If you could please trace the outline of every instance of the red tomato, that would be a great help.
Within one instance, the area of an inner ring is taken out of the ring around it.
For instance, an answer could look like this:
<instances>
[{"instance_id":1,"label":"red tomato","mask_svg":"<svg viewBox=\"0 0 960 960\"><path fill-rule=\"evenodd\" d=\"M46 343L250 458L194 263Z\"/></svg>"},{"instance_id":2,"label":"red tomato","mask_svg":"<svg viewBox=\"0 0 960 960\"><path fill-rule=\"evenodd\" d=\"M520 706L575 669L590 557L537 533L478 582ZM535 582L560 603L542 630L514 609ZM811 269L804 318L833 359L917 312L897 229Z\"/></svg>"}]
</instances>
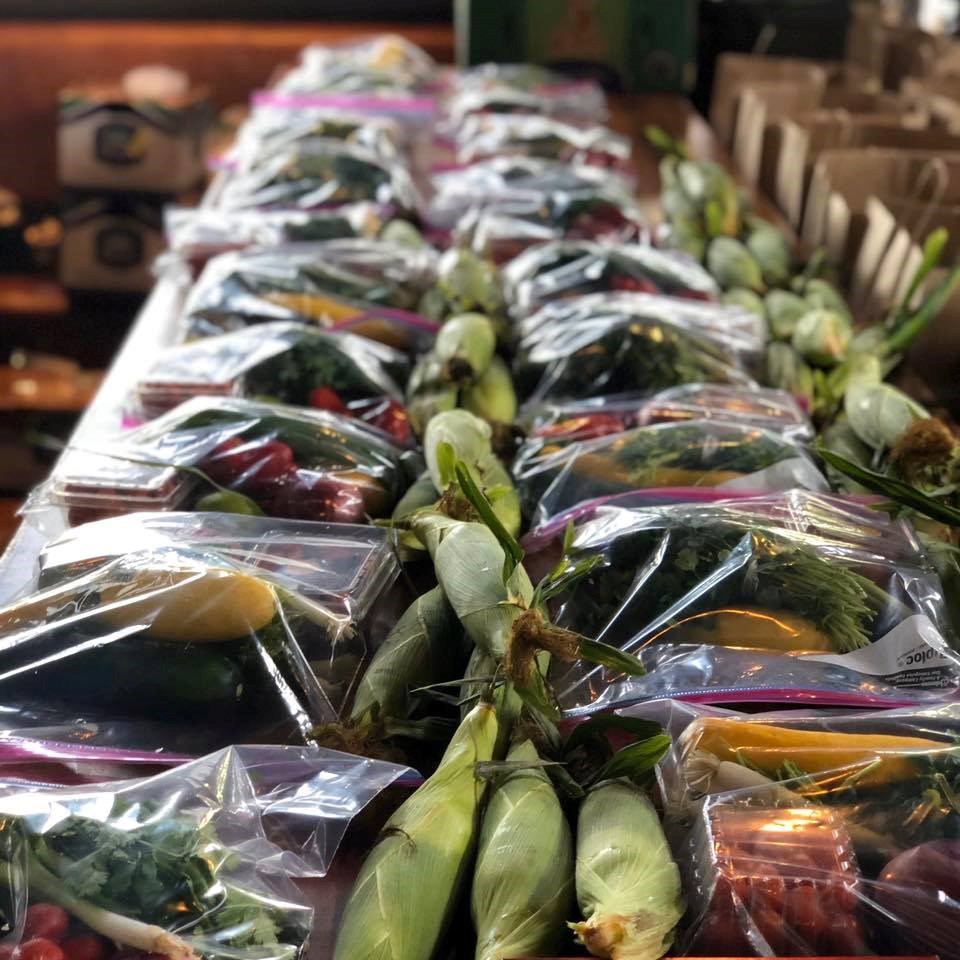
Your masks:
<instances>
[{"instance_id":1,"label":"red tomato","mask_svg":"<svg viewBox=\"0 0 960 960\"><path fill-rule=\"evenodd\" d=\"M279 481L269 505L269 511L272 515L283 518L302 519L343 523L361 523L365 519L366 507L362 496L353 483L339 481L331 477L308 471L298 470Z\"/></svg>"},{"instance_id":2,"label":"red tomato","mask_svg":"<svg viewBox=\"0 0 960 960\"><path fill-rule=\"evenodd\" d=\"M327 386L318 386L311 390L308 397L308 404L315 409L326 410L339 413L347 413L347 407L335 390Z\"/></svg>"},{"instance_id":3,"label":"red tomato","mask_svg":"<svg viewBox=\"0 0 960 960\"><path fill-rule=\"evenodd\" d=\"M60 944L67 960L101 960L105 953L105 943L102 938L94 934L81 934L65 940Z\"/></svg>"},{"instance_id":4,"label":"red tomato","mask_svg":"<svg viewBox=\"0 0 960 960\"><path fill-rule=\"evenodd\" d=\"M65 960L65 954L58 944L52 940L47 938L37 937L26 941L19 946L17 954L18 960Z\"/></svg>"},{"instance_id":5,"label":"red tomato","mask_svg":"<svg viewBox=\"0 0 960 960\"><path fill-rule=\"evenodd\" d=\"M197 465L216 482L226 485L247 483L253 479L265 481L271 481L292 471L295 467L293 452L287 444L277 440L244 440L234 437L222 442Z\"/></svg>"},{"instance_id":6,"label":"red tomato","mask_svg":"<svg viewBox=\"0 0 960 960\"><path fill-rule=\"evenodd\" d=\"M409 417L405 408L396 401L388 399L376 413L369 417L369 422L387 433L400 444L406 445L411 443L413 438Z\"/></svg>"},{"instance_id":7,"label":"red tomato","mask_svg":"<svg viewBox=\"0 0 960 960\"><path fill-rule=\"evenodd\" d=\"M28 941L38 937L58 942L66 935L69 925L69 918L67 913L63 908L49 903L41 902L28 907L25 917L23 936L24 940Z\"/></svg>"},{"instance_id":8,"label":"red tomato","mask_svg":"<svg viewBox=\"0 0 960 960\"><path fill-rule=\"evenodd\" d=\"M611 278L610 284L611 290L623 291L653 293L658 293L658 288L654 283L649 280L626 275L616 275Z\"/></svg>"},{"instance_id":9,"label":"red tomato","mask_svg":"<svg viewBox=\"0 0 960 960\"><path fill-rule=\"evenodd\" d=\"M0 960L11 960L18 956L18 946L7 944L0 944Z\"/></svg>"}]
</instances>

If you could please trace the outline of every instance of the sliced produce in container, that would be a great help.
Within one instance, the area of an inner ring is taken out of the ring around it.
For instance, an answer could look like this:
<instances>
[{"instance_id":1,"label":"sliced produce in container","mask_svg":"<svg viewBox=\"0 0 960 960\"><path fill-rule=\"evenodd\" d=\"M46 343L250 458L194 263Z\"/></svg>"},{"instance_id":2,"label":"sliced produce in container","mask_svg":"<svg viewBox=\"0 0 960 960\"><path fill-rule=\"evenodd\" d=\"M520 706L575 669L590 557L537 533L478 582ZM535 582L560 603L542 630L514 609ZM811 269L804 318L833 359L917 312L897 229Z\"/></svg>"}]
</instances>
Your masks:
<instances>
[{"instance_id":1,"label":"sliced produce in container","mask_svg":"<svg viewBox=\"0 0 960 960\"><path fill-rule=\"evenodd\" d=\"M436 324L415 312L421 298L434 282L435 255L426 249L412 249L377 240L347 239L255 249L224 254L211 260L188 295L182 318L187 337L209 336L263 322L288 321L316 324L328 329L345 330L404 349L429 345L438 328Z\"/></svg>"},{"instance_id":2,"label":"sliced produce in container","mask_svg":"<svg viewBox=\"0 0 960 960\"><path fill-rule=\"evenodd\" d=\"M200 751L232 742L309 742L314 727L343 715L369 654L382 640L406 601L402 591L393 590L398 570L386 532L348 525L295 523L215 513L185 514L135 514L76 528L44 549L36 590L0 610L4 653L0 682L9 724L26 728L86 721L122 745Z\"/></svg>"},{"instance_id":3,"label":"sliced produce in container","mask_svg":"<svg viewBox=\"0 0 960 960\"><path fill-rule=\"evenodd\" d=\"M758 317L741 309L643 294L594 294L548 305L517 324L517 351L513 367L518 392L534 403L634 392L652 392L687 383L724 383L753 386L752 374L763 352L764 334Z\"/></svg>"},{"instance_id":4,"label":"sliced produce in container","mask_svg":"<svg viewBox=\"0 0 960 960\"><path fill-rule=\"evenodd\" d=\"M199 397L152 421L95 448L68 449L47 486L38 491L27 508L41 526L50 505L66 510L71 525L142 509L190 509L271 515L284 518L359 523L371 518L388 516L421 467L419 457L395 445L387 434L342 414L236 399Z\"/></svg>"},{"instance_id":5,"label":"sliced produce in container","mask_svg":"<svg viewBox=\"0 0 960 960\"><path fill-rule=\"evenodd\" d=\"M561 435L528 439L519 450L513 465L513 473L525 514L541 524L580 503L641 489L691 488L714 488L721 497L724 491L766 492L796 488L827 491L827 481L801 445L777 432L720 420L689 420L682 422L656 424L580 441Z\"/></svg>"},{"instance_id":6,"label":"sliced produce in container","mask_svg":"<svg viewBox=\"0 0 960 960\"><path fill-rule=\"evenodd\" d=\"M646 292L699 300L718 299L719 288L707 272L695 262L677 253L638 244L603 244L590 241L559 240L534 247L514 259L503 268L502 274L505 291L512 313L519 318L551 301L602 292Z\"/></svg>"},{"instance_id":7,"label":"sliced produce in container","mask_svg":"<svg viewBox=\"0 0 960 960\"><path fill-rule=\"evenodd\" d=\"M534 573L557 563L567 521L576 520L568 564L600 555L602 562L551 605L553 620L561 626L641 656L647 676L627 678L608 669L575 665L553 681L563 706L576 714L603 711L660 696L767 702L798 696L819 703L895 703L932 700L958 687L960 659L952 648L953 636L946 620L942 585L908 525L843 499L809 492L795 491L775 495L721 500L722 493L690 503L661 506L630 505L631 496L581 506L528 536L528 564Z\"/></svg>"}]
</instances>

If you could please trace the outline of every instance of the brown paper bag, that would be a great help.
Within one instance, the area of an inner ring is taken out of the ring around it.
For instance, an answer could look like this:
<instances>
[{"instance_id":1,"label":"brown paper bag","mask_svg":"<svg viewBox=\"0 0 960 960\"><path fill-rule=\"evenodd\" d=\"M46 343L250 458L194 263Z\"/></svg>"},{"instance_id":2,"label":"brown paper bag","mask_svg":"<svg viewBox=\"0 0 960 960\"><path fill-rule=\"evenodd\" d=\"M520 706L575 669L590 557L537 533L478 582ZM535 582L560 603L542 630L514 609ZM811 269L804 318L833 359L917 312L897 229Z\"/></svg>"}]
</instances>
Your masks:
<instances>
[{"instance_id":1,"label":"brown paper bag","mask_svg":"<svg viewBox=\"0 0 960 960\"><path fill-rule=\"evenodd\" d=\"M732 147L738 103L742 89L747 86L767 82L804 82L819 85L821 90L826 88L827 76L823 67L807 60L755 56L747 54L725 53L718 57L709 120L722 145L728 148Z\"/></svg>"}]
</instances>

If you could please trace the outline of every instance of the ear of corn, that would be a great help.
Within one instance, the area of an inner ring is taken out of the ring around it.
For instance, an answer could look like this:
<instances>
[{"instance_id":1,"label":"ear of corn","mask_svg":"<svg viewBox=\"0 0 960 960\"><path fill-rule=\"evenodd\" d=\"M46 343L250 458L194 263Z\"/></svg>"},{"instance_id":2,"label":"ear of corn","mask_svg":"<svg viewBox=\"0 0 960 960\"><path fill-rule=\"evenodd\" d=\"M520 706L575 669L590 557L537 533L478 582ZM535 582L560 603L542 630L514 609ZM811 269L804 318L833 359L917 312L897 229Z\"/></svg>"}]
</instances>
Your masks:
<instances>
[{"instance_id":1,"label":"ear of corn","mask_svg":"<svg viewBox=\"0 0 960 960\"><path fill-rule=\"evenodd\" d=\"M450 743L436 772L390 817L381 836L364 863L345 908L334 952L334 960L430 960L461 889L476 838L479 807L486 785L475 776L475 764L491 760L498 728L494 707L481 702L464 718Z\"/></svg>"},{"instance_id":2,"label":"ear of corn","mask_svg":"<svg viewBox=\"0 0 960 960\"><path fill-rule=\"evenodd\" d=\"M604 782L592 790L581 804L578 820L576 863L576 889L578 901L585 920L571 925L579 940L595 956L617 960L658 960L672 945L675 927L683 912L678 869L672 858L655 809L642 791L625 780Z\"/></svg>"},{"instance_id":3,"label":"ear of corn","mask_svg":"<svg viewBox=\"0 0 960 960\"><path fill-rule=\"evenodd\" d=\"M573 894L573 848L570 830L553 787L543 770L534 767L513 772L492 792L483 818L472 892L471 906L478 937L476 960L504 960L511 957L553 955L559 946ZM508 761L533 762L540 760L534 744L526 740L509 750Z\"/></svg>"},{"instance_id":4,"label":"ear of corn","mask_svg":"<svg viewBox=\"0 0 960 960\"><path fill-rule=\"evenodd\" d=\"M475 383L464 388L461 401L466 409L488 421L510 424L515 419L517 411L517 399L510 370L500 357L494 356L484 373L478 377Z\"/></svg>"},{"instance_id":5,"label":"ear of corn","mask_svg":"<svg viewBox=\"0 0 960 960\"><path fill-rule=\"evenodd\" d=\"M790 762L808 775L855 766L868 767L857 784L862 787L893 783L916 776L918 766L911 754L924 755L951 748L943 743L923 738L876 734L855 734L807 729L793 729L766 723L740 722L725 718L702 718L685 731L682 743L685 753L694 749L712 754L721 760L742 763L775 778L785 762Z\"/></svg>"},{"instance_id":6,"label":"ear of corn","mask_svg":"<svg viewBox=\"0 0 960 960\"><path fill-rule=\"evenodd\" d=\"M706 264L709 271L720 285L725 288L737 287L749 289L760 293L764 292L765 288L759 264L744 244L729 236L717 236L710 242L706 255Z\"/></svg>"},{"instance_id":7,"label":"ear of corn","mask_svg":"<svg viewBox=\"0 0 960 960\"><path fill-rule=\"evenodd\" d=\"M451 318L439 330L432 350L442 365L442 377L449 382L456 383L472 382L484 373L493 358L496 345L496 334L492 323L485 315L477 313L464 313Z\"/></svg>"},{"instance_id":8,"label":"ear of corn","mask_svg":"<svg viewBox=\"0 0 960 960\"><path fill-rule=\"evenodd\" d=\"M351 713L351 720L360 721L376 707L381 717L402 718L409 714L410 689L456 678L465 656L460 625L442 590L436 587L414 600L396 623L372 659L357 689Z\"/></svg>"},{"instance_id":9,"label":"ear of corn","mask_svg":"<svg viewBox=\"0 0 960 960\"><path fill-rule=\"evenodd\" d=\"M522 565L517 565L506 584L503 580L504 552L493 533L481 523L457 521L437 514L427 513L413 518L412 528L433 557L436 575L452 607L475 645L499 662L505 655L514 621L532 603L533 587Z\"/></svg>"}]
</instances>

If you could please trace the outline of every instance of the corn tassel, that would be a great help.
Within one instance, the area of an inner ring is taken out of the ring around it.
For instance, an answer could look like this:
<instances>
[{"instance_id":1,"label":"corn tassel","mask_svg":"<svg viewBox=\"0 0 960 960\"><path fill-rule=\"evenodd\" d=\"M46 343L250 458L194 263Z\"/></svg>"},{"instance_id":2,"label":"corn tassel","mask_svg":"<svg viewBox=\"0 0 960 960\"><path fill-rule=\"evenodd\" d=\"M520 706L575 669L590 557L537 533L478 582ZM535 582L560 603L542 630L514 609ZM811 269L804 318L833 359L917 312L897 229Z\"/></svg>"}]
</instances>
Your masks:
<instances>
[{"instance_id":1,"label":"corn tassel","mask_svg":"<svg viewBox=\"0 0 960 960\"><path fill-rule=\"evenodd\" d=\"M615 960L659 960L671 946L675 927L683 912L678 869L672 858L655 809L642 791L625 780L606 781L592 790L581 804L578 822L576 873L577 898L586 921L570 925L583 945L595 956Z\"/></svg>"},{"instance_id":2,"label":"corn tassel","mask_svg":"<svg viewBox=\"0 0 960 960\"><path fill-rule=\"evenodd\" d=\"M472 913L478 936L476 960L500 960L523 956L552 956L560 945L564 927L563 922L573 898L573 847L570 830L555 791L544 771L533 767L512 772L492 793L482 823L471 900ZM534 763L540 759L531 741L524 741L510 750L508 761Z\"/></svg>"},{"instance_id":3,"label":"corn tassel","mask_svg":"<svg viewBox=\"0 0 960 960\"><path fill-rule=\"evenodd\" d=\"M463 720L450 743L436 772L389 818L379 840L366 859L346 905L334 952L334 960L431 960L459 894L476 840L479 808L486 785L475 776L475 764L491 760L499 726L493 706L481 702Z\"/></svg>"}]
</instances>

